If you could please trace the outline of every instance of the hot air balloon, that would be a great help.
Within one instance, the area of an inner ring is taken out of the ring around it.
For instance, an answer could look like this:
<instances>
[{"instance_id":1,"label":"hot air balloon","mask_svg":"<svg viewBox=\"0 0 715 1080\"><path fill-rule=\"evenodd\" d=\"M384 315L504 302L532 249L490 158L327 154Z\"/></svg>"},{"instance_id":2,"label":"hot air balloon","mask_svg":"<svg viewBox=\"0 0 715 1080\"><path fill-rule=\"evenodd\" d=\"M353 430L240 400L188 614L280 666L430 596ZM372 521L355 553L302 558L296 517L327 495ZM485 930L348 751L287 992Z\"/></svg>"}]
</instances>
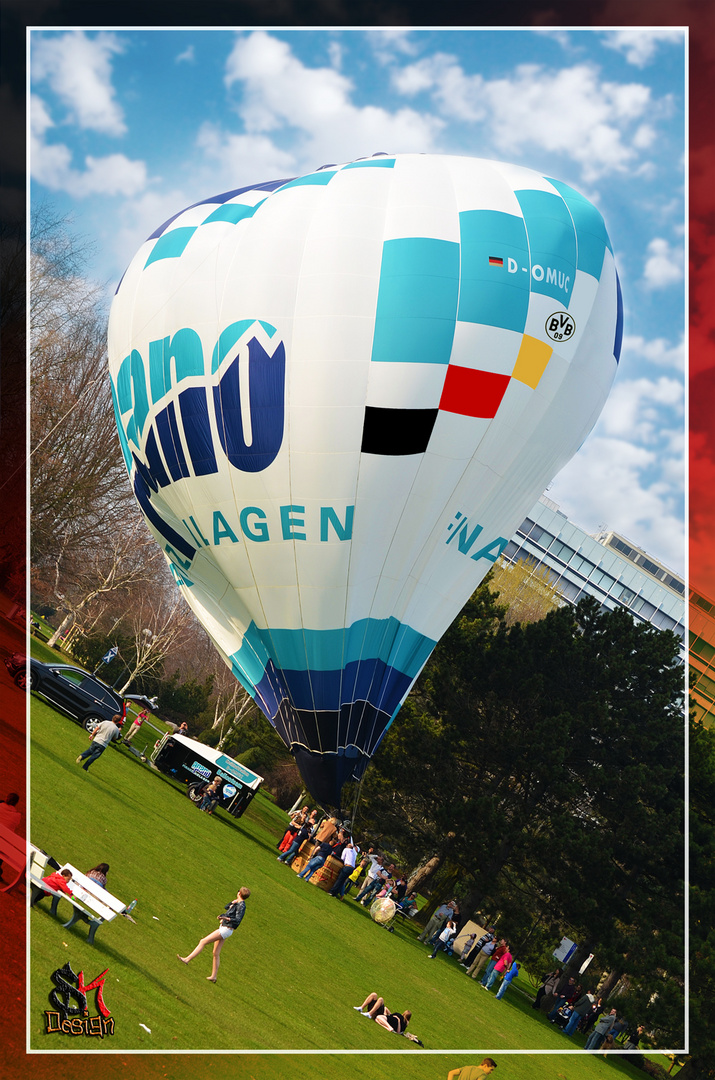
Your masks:
<instances>
[{"instance_id":1,"label":"hot air balloon","mask_svg":"<svg viewBox=\"0 0 715 1080\"><path fill-rule=\"evenodd\" d=\"M324 806L339 807L343 782L360 777L437 642L549 482L580 446L602 409L619 360L623 311L612 249L600 212L570 186L522 167L460 156L379 155L221 194L192 205L162 224L140 248L117 288L109 323L109 365L120 442L136 498L180 589L227 663L293 753L309 791Z\"/></svg>"}]
</instances>

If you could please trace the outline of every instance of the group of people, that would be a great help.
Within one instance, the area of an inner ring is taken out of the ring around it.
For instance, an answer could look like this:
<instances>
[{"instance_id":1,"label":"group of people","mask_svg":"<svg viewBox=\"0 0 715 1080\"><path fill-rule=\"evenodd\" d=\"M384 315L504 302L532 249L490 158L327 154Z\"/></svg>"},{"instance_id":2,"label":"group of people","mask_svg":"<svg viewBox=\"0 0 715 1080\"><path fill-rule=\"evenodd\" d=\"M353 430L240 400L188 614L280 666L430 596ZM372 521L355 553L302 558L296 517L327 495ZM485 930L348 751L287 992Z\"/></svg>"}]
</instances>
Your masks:
<instances>
[{"instance_id":1,"label":"group of people","mask_svg":"<svg viewBox=\"0 0 715 1080\"><path fill-rule=\"evenodd\" d=\"M619 1018L615 1008L608 1009L602 998L596 996L576 982L576 978L563 973L559 967L543 976L532 1009L547 1009L547 1017L552 1024L558 1025L564 1035L570 1037L577 1031L587 1036L585 1049L614 1049L618 1036L627 1031L625 1049L637 1049L644 1030L642 1026L630 1025L624 1017Z\"/></svg>"},{"instance_id":2,"label":"group of people","mask_svg":"<svg viewBox=\"0 0 715 1080\"><path fill-rule=\"evenodd\" d=\"M404 914L409 915L416 909L416 893L407 894L407 879L397 871L393 863L389 863L370 846L363 852L346 825L341 825L336 818L321 818L317 810L309 811L307 806L294 812L285 833L277 845L280 852L276 860L291 865L306 841L313 840L315 845L305 865L297 876L307 881L332 856L343 864L328 894L342 901L353 887L359 888L355 898L363 907L377 898L389 897Z\"/></svg>"},{"instance_id":3,"label":"group of people","mask_svg":"<svg viewBox=\"0 0 715 1080\"><path fill-rule=\"evenodd\" d=\"M497 980L501 980L496 995L497 999L501 1000L515 978L519 977L520 965L516 962L505 937L497 940L495 928L490 925L478 939L476 933L467 934L462 949L459 964L466 969L466 973L474 978L485 968L481 981L482 988L490 992ZM428 958L433 960L442 949L448 956L453 955L454 947L459 940L457 936L459 907L457 901L453 899L436 910L417 940L433 946L433 951Z\"/></svg>"}]
</instances>

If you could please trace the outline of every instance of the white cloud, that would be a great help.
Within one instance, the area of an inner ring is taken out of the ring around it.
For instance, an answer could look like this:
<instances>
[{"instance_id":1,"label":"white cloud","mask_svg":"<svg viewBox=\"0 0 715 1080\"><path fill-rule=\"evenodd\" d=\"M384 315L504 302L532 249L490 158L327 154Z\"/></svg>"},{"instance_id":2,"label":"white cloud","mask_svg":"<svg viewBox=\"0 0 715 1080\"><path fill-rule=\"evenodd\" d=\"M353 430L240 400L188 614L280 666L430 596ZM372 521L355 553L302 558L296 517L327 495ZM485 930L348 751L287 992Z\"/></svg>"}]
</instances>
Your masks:
<instances>
[{"instance_id":1,"label":"white cloud","mask_svg":"<svg viewBox=\"0 0 715 1080\"><path fill-rule=\"evenodd\" d=\"M603 42L606 47L622 53L628 63L641 68L647 65L655 56L658 46L662 43L682 45L684 38L683 30L673 29L618 29L607 32L603 38Z\"/></svg>"},{"instance_id":2,"label":"white cloud","mask_svg":"<svg viewBox=\"0 0 715 1080\"><path fill-rule=\"evenodd\" d=\"M683 253L681 245L671 246L664 238L655 238L648 245L648 256L645 263L644 272L644 281L647 288L653 290L665 288L680 281L683 277Z\"/></svg>"},{"instance_id":3,"label":"white cloud","mask_svg":"<svg viewBox=\"0 0 715 1080\"><path fill-rule=\"evenodd\" d=\"M585 181L590 182L607 173L637 169L639 152L651 145L654 135L644 118L652 114L650 88L639 83L621 84L600 80L598 69L594 65L585 63L555 71L533 64L519 66L512 75L488 81L478 74L467 75L455 56L436 54L394 72L393 85L401 94L410 95L429 90L442 115L451 119L483 123L499 152L518 154L531 144L567 156L579 163Z\"/></svg>"},{"instance_id":4,"label":"white cloud","mask_svg":"<svg viewBox=\"0 0 715 1080\"><path fill-rule=\"evenodd\" d=\"M664 463L659 451L638 446L626 439L592 436L552 483L548 494L574 522L589 532L594 532L601 526L619 532L679 573L684 569L685 533L682 497L684 470L682 457L669 457Z\"/></svg>"},{"instance_id":5,"label":"white cloud","mask_svg":"<svg viewBox=\"0 0 715 1080\"><path fill-rule=\"evenodd\" d=\"M683 381L662 376L655 381L643 378L629 380L625 379L616 382L607 401L600 419L601 430L608 436L628 438L647 445L656 443L661 439L667 426L683 416Z\"/></svg>"},{"instance_id":6,"label":"white cloud","mask_svg":"<svg viewBox=\"0 0 715 1080\"><path fill-rule=\"evenodd\" d=\"M127 132L122 111L116 100L112 81L112 56L123 51L123 45L114 34L101 32L91 39L84 31L69 31L68 33L34 38L31 56L31 74L34 82L45 82L69 110L69 119L82 128L117 136Z\"/></svg>"},{"instance_id":7,"label":"white cloud","mask_svg":"<svg viewBox=\"0 0 715 1080\"><path fill-rule=\"evenodd\" d=\"M216 126L207 122L203 125L198 134L196 144L203 152L207 160L212 163L206 173L205 182L212 185L208 193L212 194L221 190L229 190L264 180L284 178L295 175L295 160L291 154L280 149L265 135L235 135L226 133Z\"/></svg>"},{"instance_id":8,"label":"white cloud","mask_svg":"<svg viewBox=\"0 0 715 1080\"><path fill-rule=\"evenodd\" d=\"M186 62L191 63L195 63L195 48L193 44L187 47L183 52L176 56L175 61L177 63Z\"/></svg>"},{"instance_id":9,"label":"white cloud","mask_svg":"<svg viewBox=\"0 0 715 1080\"><path fill-rule=\"evenodd\" d=\"M225 83L228 88L240 82L243 92L237 110L248 134L280 133L280 137L289 142L302 171L314 169L328 162L339 162L379 152L424 152L432 149L435 137L443 125L439 119L405 108L393 113L379 106L356 107L352 102L353 82L331 68L308 68L294 56L287 44L263 31L238 35L226 66Z\"/></svg>"},{"instance_id":10,"label":"white cloud","mask_svg":"<svg viewBox=\"0 0 715 1080\"><path fill-rule=\"evenodd\" d=\"M330 41L328 48L328 53L330 62L332 67L337 70L341 69L343 58L343 47L338 41Z\"/></svg>"},{"instance_id":11,"label":"white cloud","mask_svg":"<svg viewBox=\"0 0 715 1080\"><path fill-rule=\"evenodd\" d=\"M410 30L398 28L384 29L378 28L369 30L366 35L367 40L377 61L383 65L390 65L398 55L407 56L415 56L418 52L418 43L410 36Z\"/></svg>"},{"instance_id":12,"label":"white cloud","mask_svg":"<svg viewBox=\"0 0 715 1080\"><path fill-rule=\"evenodd\" d=\"M48 130L54 126L44 101L36 95L31 96L31 123L30 158L32 178L53 191L64 191L76 198L82 198L91 194L134 196L147 185L147 170L144 161L131 160L123 154L113 154L102 157L87 156L84 161L84 171L73 167L71 150L63 143L47 144L44 138Z\"/></svg>"},{"instance_id":13,"label":"white cloud","mask_svg":"<svg viewBox=\"0 0 715 1080\"><path fill-rule=\"evenodd\" d=\"M622 364L626 357L632 354L643 358L660 367L672 368L680 372L684 371L684 343L682 339L674 346L663 338L648 340L638 335L625 335L623 340L622 355Z\"/></svg>"}]
</instances>

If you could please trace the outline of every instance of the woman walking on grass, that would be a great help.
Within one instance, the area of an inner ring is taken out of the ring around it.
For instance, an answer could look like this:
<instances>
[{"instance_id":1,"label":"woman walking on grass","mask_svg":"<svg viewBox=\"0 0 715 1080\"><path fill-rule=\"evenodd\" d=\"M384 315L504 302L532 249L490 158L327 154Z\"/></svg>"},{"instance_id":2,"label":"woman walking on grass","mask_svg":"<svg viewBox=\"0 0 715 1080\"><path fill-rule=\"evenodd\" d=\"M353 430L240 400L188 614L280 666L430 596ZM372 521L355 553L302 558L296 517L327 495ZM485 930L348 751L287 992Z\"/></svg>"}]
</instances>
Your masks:
<instances>
[{"instance_id":1,"label":"woman walking on grass","mask_svg":"<svg viewBox=\"0 0 715 1080\"><path fill-rule=\"evenodd\" d=\"M213 956L212 973L206 979L215 983L220 962L220 954L224 942L240 924L245 912L245 901L250 895L250 890L243 886L238 892L236 899L225 905L225 912L217 917L220 923L219 928L200 940L195 949L186 957L177 954L177 958L186 965L199 954L207 944L213 942Z\"/></svg>"}]
</instances>

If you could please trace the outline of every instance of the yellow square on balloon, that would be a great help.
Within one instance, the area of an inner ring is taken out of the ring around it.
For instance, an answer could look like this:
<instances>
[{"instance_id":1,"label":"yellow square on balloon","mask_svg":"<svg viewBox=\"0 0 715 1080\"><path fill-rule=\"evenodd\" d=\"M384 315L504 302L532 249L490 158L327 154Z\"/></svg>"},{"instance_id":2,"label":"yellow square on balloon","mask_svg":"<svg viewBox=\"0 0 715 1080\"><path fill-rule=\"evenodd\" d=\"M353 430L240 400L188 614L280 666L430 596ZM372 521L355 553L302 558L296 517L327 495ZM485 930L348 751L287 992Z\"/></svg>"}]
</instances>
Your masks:
<instances>
[{"instance_id":1,"label":"yellow square on balloon","mask_svg":"<svg viewBox=\"0 0 715 1080\"><path fill-rule=\"evenodd\" d=\"M552 347L540 340L524 334L514 368L511 376L535 389L543 374L553 351Z\"/></svg>"}]
</instances>

